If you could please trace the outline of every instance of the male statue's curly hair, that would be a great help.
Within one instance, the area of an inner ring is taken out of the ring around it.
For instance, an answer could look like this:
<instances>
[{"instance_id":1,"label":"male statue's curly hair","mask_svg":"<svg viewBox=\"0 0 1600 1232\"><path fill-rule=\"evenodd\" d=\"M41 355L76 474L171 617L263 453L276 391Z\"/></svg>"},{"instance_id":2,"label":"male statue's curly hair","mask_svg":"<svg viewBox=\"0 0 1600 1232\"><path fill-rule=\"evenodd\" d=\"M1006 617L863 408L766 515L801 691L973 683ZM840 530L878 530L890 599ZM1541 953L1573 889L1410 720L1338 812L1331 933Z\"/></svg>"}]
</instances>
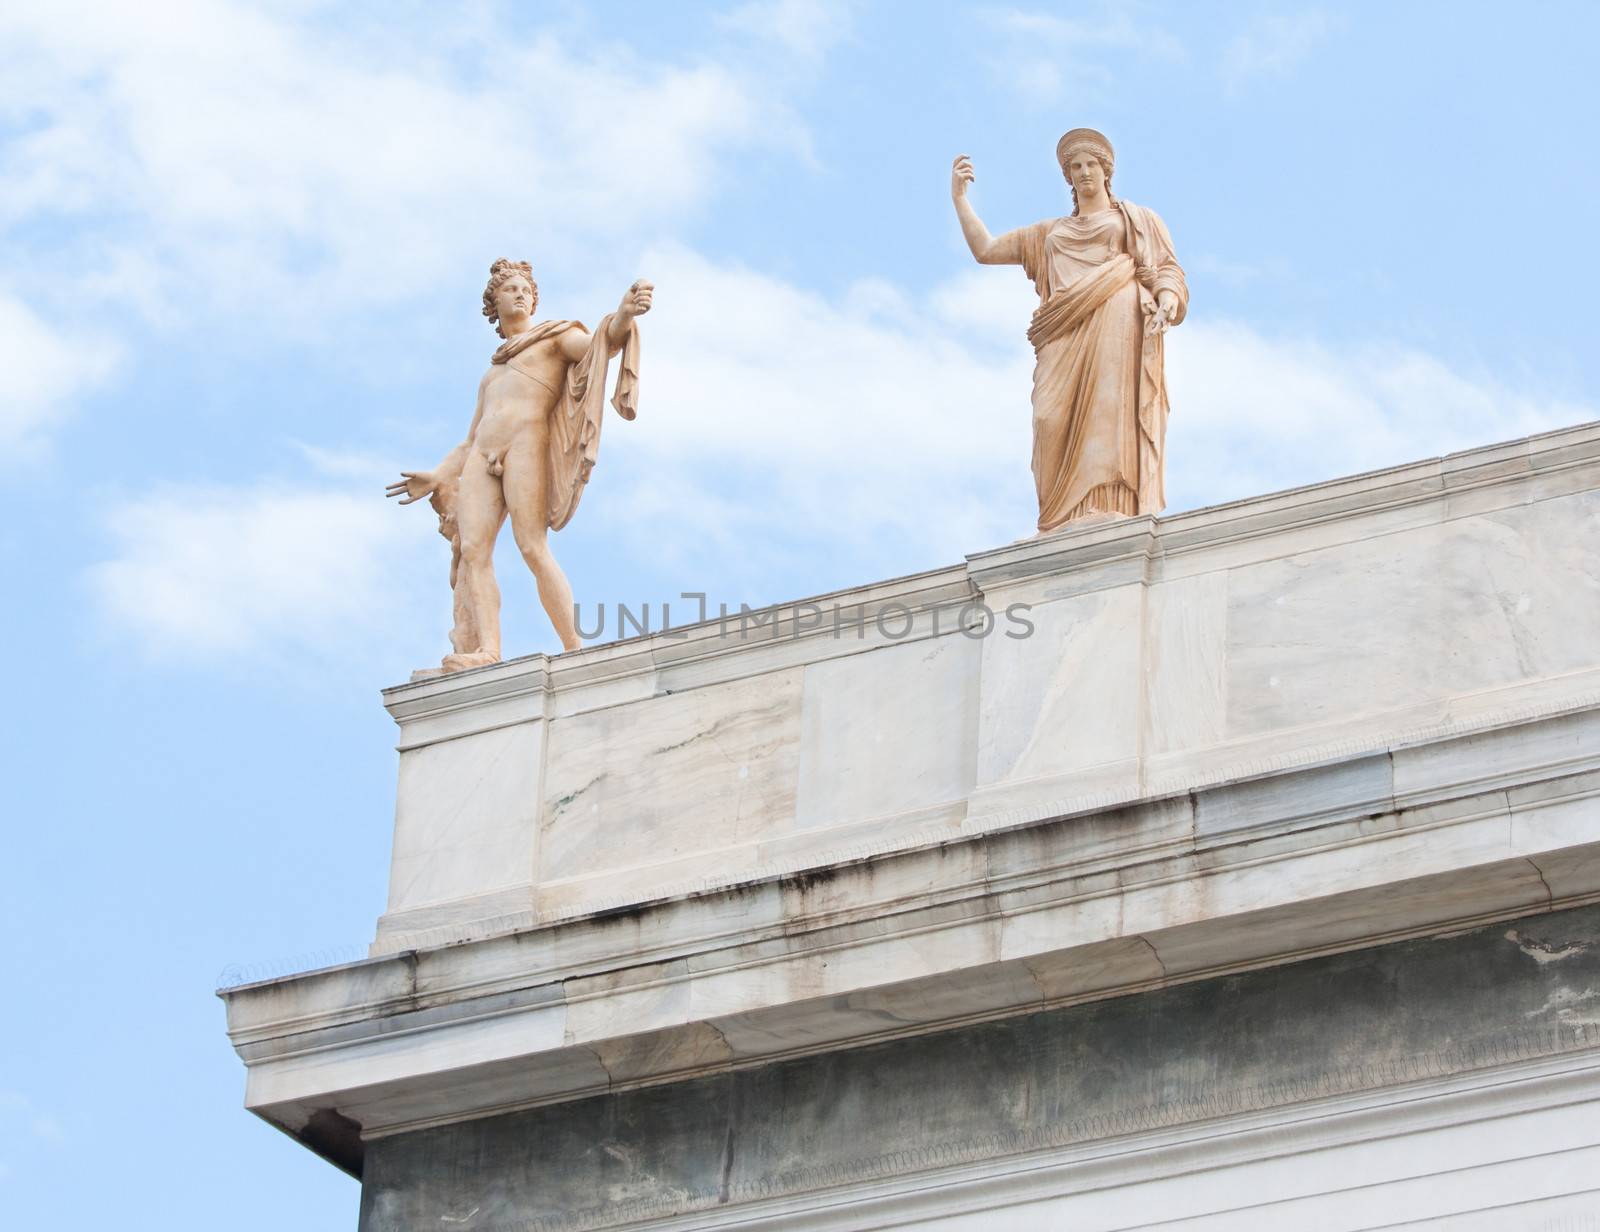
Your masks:
<instances>
[{"instance_id":1,"label":"male statue's curly hair","mask_svg":"<svg viewBox=\"0 0 1600 1232\"><path fill-rule=\"evenodd\" d=\"M494 302L494 295L502 285L515 275L521 274L527 279L532 289L532 301L530 307L530 317L537 307L538 299L538 287L533 278L530 262L499 258L491 265L489 279L483 294L483 314L495 328L497 335L504 338L504 333L499 323L499 314Z\"/></svg>"}]
</instances>

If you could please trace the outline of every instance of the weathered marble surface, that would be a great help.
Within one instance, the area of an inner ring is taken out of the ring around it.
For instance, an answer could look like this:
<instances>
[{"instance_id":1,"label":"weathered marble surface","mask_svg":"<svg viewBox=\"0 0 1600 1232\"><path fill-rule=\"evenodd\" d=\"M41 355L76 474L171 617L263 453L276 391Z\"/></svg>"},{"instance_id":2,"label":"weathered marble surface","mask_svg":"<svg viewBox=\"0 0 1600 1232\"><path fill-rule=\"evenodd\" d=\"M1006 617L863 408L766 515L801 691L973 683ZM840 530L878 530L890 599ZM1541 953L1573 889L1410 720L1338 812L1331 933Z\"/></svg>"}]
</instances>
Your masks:
<instances>
[{"instance_id":1,"label":"weathered marble surface","mask_svg":"<svg viewBox=\"0 0 1600 1232\"><path fill-rule=\"evenodd\" d=\"M391 866L390 909L396 911L495 894L517 886L531 889L535 874L535 846L539 816L538 785L543 756L544 723L526 722L481 733L470 740L442 741L404 752L401 757L393 860Z\"/></svg>"},{"instance_id":2,"label":"weathered marble surface","mask_svg":"<svg viewBox=\"0 0 1600 1232\"><path fill-rule=\"evenodd\" d=\"M1418 744L1517 716L1552 713L1600 694L1600 427L1586 427L1167 519L1136 518L1047 536L972 558L967 565L826 598L866 613L864 632L780 611L776 625L709 625L548 661L535 658L388 691L404 751L391 899L374 951L480 936L550 918L656 899L978 832ZM479 802L501 813L476 824L508 831L495 840L461 844L451 801L469 768L495 761L507 723L542 729L546 748L533 778L502 779ZM962 633L956 609L980 600L1001 616L988 638ZM871 614L899 603L912 613L906 638L888 638ZM1029 604L1030 637L1002 615L1014 603ZM507 870L532 861L522 892L506 894Z\"/></svg>"},{"instance_id":3,"label":"weathered marble surface","mask_svg":"<svg viewBox=\"0 0 1600 1232\"><path fill-rule=\"evenodd\" d=\"M648 864L670 864L675 858L748 843L765 836L775 820L783 823L794 817L801 702L800 672L785 671L551 720L541 825L541 876L550 882Z\"/></svg>"},{"instance_id":4,"label":"weathered marble surface","mask_svg":"<svg viewBox=\"0 0 1600 1232\"><path fill-rule=\"evenodd\" d=\"M945 637L885 647L874 652L808 664L805 668L796 825L808 831L964 802L974 783L977 660L981 643L964 637Z\"/></svg>"},{"instance_id":5,"label":"weathered marble surface","mask_svg":"<svg viewBox=\"0 0 1600 1232\"><path fill-rule=\"evenodd\" d=\"M836 866L535 927L474 943L427 949L228 994L232 1037L249 1066L247 1104L296 1133L328 1108L378 1134L515 1107L939 1027L950 1022L1114 995L1547 908L1600 894L1600 706L1377 757L1287 771L1252 784L1228 784L1163 801L988 832ZM1447 768L1471 764L1484 774L1454 781Z\"/></svg>"},{"instance_id":6,"label":"weathered marble surface","mask_svg":"<svg viewBox=\"0 0 1600 1232\"><path fill-rule=\"evenodd\" d=\"M1600 909L1594 906L1260 971L814 1057L379 1139L368 1145L360 1227L370 1232L408 1232L464 1224L481 1232L601 1228L676 1217L671 1227L753 1227L784 1214L787 1229L837 1227L846 1200L851 1228L1150 1228L1376 1227L1481 1214L1499 1229L1539 1226L1551 1200L1591 1201L1600 1191ZM1121 1138L1114 1154L1083 1149L1113 1134ZM1033 1184L996 1183L1025 1169ZM1388 1090L1388 1107L1361 1099Z\"/></svg>"},{"instance_id":7,"label":"weathered marble surface","mask_svg":"<svg viewBox=\"0 0 1600 1232\"><path fill-rule=\"evenodd\" d=\"M925 1034L971 1023L1162 990L1593 901L1600 893L1600 639L1592 634L1600 428L1590 427L1157 522L1145 518L1014 544L948 569L839 596L869 606L867 633L728 640L710 629L507 664L389 691L403 753L392 896L371 961L228 992L230 1035L248 1066L247 1106L347 1166L389 1135ZM971 597L1034 604L1035 637L967 639L949 616ZM911 635L896 642L871 627L870 609L895 602L913 609ZM1403 642L1356 662L1362 627ZM486 781L465 801L442 788L465 773ZM1522 577L1503 568L1520 551L1540 564Z\"/></svg>"},{"instance_id":8,"label":"weathered marble surface","mask_svg":"<svg viewBox=\"0 0 1600 1232\"><path fill-rule=\"evenodd\" d=\"M1228 683L1227 731L1240 736L1313 725L1361 710L1386 709L1595 668L1600 627L1600 490L1494 511L1392 536L1299 553L1229 573L1226 649Z\"/></svg>"},{"instance_id":9,"label":"weathered marble surface","mask_svg":"<svg viewBox=\"0 0 1600 1232\"><path fill-rule=\"evenodd\" d=\"M1143 751L1151 757L1221 745L1228 733L1226 709L1229 661L1227 653L1229 574L1224 570L1171 580L1148 590L1146 604L1146 632L1141 680L1143 689Z\"/></svg>"},{"instance_id":10,"label":"weathered marble surface","mask_svg":"<svg viewBox=\"0 0 1600 1232\"><path fill-rule=\"evenodd\" d=\"M1121 764L1136 785L1140 714L1136 700L1139 689L1144 586L1134 584L1037 604L1029 616L1036 628L1030 638L1014 640L994 636L985 640L979 696L978 781L980 785L1058 776L1085 769ZM1010 601L1015 590L996 596Z\"/></svg>"}]
</instances>

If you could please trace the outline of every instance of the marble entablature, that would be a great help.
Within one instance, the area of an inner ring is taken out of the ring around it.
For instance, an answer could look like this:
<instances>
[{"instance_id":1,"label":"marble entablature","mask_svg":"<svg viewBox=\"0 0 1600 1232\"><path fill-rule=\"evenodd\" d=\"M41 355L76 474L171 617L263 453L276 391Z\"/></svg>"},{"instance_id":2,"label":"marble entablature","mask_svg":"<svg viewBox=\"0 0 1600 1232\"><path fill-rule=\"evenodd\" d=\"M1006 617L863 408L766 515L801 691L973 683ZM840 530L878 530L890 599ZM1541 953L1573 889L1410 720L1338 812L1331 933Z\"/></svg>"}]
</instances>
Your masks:
<instances>
[{"instance_id":1,"label":"marble entablature","mask_svg":"<svg viewBox=\"0 0 1600 1232\"><path fill-rule=\"evenodd\" d=\"M1095 525L973 556L963 565L818 600L913 609L921 634L898 640L772 626L765 637L730 638L711 625L546 659L540 655L387 691L400 731L401 769L390 901L369 961L228 991L230 1034L249 1067L248 1106L349 1167L363 1139L1194 980L1589 901L1600 885L1600 424L1587 426L1179 516ZM972 639L929 616L973 601L1030 604L1033 637Z\"/></svg>"}]
</instances>

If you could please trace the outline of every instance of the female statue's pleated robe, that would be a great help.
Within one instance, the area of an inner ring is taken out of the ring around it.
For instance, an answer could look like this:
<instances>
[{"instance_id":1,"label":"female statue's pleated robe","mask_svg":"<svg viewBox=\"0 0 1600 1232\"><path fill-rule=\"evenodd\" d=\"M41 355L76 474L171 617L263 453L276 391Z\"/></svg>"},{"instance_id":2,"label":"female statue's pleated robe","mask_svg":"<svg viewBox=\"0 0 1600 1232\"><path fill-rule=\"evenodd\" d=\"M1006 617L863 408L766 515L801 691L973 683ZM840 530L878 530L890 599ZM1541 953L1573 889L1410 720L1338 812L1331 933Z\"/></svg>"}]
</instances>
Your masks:
<instances>
[{"instance_id":1,"label":"female statue's pleated robe","mask_svg":"<svg viewBox=\"0 0 1600 1232\"><path fill-rule=\"evenodd\" d=\"M1067 217L1019 229L999 238L1003 259L1021 264L1034 282L1041 302L1028 333L1036 351L1033 397L1033 467L1039 502L1038 528L1043 533L1090 514L1158 513L1165 505L1161 458L1169 409L1164 376L1164 338L1145 334L1145 321L1160 290L1172 290L1179 303L1172 325L1186 314L1188 289L1165 226L1154 212L1122 201L1112 209L1087 217Z\"/></svg>"}]
</instances>

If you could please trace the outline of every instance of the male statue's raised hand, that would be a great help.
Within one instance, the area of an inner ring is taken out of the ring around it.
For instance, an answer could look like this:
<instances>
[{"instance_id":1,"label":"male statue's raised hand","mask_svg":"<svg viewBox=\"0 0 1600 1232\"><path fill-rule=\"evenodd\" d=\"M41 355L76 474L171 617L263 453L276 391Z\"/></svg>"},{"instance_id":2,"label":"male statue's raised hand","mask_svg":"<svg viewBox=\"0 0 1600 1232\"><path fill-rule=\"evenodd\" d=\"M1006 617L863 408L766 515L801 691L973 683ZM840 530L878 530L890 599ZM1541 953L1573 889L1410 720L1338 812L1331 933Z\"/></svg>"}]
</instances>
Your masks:
<instances>
[{"instance_id":1,"label":"male statue's raised hand","mask_svg":"<svg viewBox=\"0 0 1600 1232\"><path fill-rule=\"evenodd\" d=\"M623 297L618 312L623 318L631 318L643 315L650 310L653 293L653 284L646 280L640 279L633 283Z\"/></svg>"}]
</instances>

